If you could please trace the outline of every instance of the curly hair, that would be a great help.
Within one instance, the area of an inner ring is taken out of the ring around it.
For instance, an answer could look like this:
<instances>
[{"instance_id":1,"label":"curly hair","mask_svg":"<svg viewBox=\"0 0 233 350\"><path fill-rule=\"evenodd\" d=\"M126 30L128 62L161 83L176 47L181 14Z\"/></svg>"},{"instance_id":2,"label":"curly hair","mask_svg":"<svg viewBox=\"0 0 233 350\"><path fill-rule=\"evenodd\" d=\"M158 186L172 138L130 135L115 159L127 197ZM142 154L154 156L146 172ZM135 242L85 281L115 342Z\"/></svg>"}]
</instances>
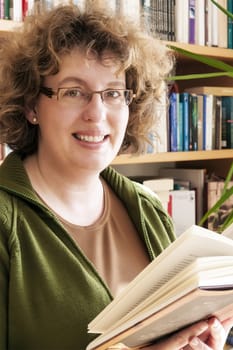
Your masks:
<instances>
[{"instance_id":1,"label":"curly hair","mask_svg":"<svg viewBox=\"0 0 233 350\"><path fill-rule=\"evenodd\" d=\"M0 53L0 142L8 144L12 149L17 150L20 154L27 155L36 151L38 146L38 125L32 125L26 118L26 111L34 108L45 76L56 74L59 70L61 56L72 51L77 46L87 51L92 50L101 60L101 55L107 50L111 52L120 64L120 68L126 72L126 87L133 90L136 96L129 108L129 119L123 143L120 152L130 147L133 153L139 154L145 151L148 140L148 134L156 123L162 90L164 90L164 82L173 67L174 59L169 49L160 41L137 24L132 23L122 16L116 16L94 7L93 2L91 7L83 10L73 5L66 5L57 7L50 10L28 16L20 29L14 30L1 46Z\"/></svg>"}]
</instances>

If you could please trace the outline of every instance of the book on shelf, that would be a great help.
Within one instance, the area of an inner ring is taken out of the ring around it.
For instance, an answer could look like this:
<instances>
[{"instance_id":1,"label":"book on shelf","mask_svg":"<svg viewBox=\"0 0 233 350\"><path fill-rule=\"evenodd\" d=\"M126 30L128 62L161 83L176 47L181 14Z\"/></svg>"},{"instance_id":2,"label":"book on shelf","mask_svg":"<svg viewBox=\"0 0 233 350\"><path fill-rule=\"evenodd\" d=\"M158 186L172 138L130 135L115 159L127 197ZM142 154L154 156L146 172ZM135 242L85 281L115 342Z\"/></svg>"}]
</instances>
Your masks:
<instances>
[{"instance_id":1,"label":"book on shelf","mask_svg":"<svg viewBox=\"0 0 233 350\"><path fill-rule=\"evenodd\" d=\"M188 151L189 149L189 113L190 109L189 104L189 93L185 92L181 93L180 94L180 98L181 110L183 125L182 124L183 132L183 151Z\"/></svg>"},{"instance_id":2,"label":"book on shelf","mask_svg":"<svg viewBox=\"0 0 233 350\"><path fill-rule=\"evenodd\" d=\"M196 201L195 199L196 195L195 190L171 190L169 194L169 213L173 221L174 226L174 230L177 237L183 233L188 228L196 223Z\"/></svg>"},{"instance_id":3,"label":"book on shelf","mask_svg":"<svg viewBox=\"0 0 233 350\"><path fill-rule=\"evenodd\" d=\"M227 26L228 16L223 12L219 10L218 9L217 15L218 13L218 46L220 47L227 48L228 46L228 41ZM218 4L224 8L225 9L227 9L227 0L218 0Z\"/></svg>"},{"instance_id":4,"label":"book on shelf","mask_svg":"<svg viewBox=\"0 0 233 350\"><path fill-rule=\"evenodd\" d=\"M94 320L89 323L88 328L90 333L101 334L87 346L87 350L103 350L118 343L122 343L130 347L137 348L155 341L193 323L214 315L222 321L233 316L233 275L232 271L233 257L233 224L227 237L199 226L193 225L181 235L139 274Z\"/></svg>"},{"instance_id":5,"label":"book on shelf","mask_svg":"<svg viewBox=\"0 0 233 350\"><path fill-rule=\"evenodd\" d=\"M227 31L228 37L227 35L228 44L228 48L232 49L233 47L233 22L232 18L228 16L227 25ZM233 13L233 4L232 0L227 0L227 10L231 13Z\"/></svg>"},{"instance_id":6,"label":"book on shelf","mask_svg":"<svg viewBox=\"0 0 233 350\"><path fill-rule=\"evenodd\" d=\"M222 148L226 148L231 149L233 148L233 96L223 96L222 99Z\"/></svg>"},{"instance_id":7,"label":"book on shelf","mask_svg":"<svg viewBox=\"0 0 233 350\"><path fill-rule=\"evenodd\" d=\"M195 44L196 40L195 35L196 17L196 1L194 0L189 0L188 18L188 42L191 44Z\"/></svg>"},{"instance_id":8,"label":"book on shelf","mask_svg":"<svg viewBox=\"0 0 233 350\"><path fill-rule=\"evenodd\" d=\"M178 132L177 134L178 117L180 109L179 106L179 93L173 92L170 94L169 101L170 101L169 106L169 147L171 152L176 152L177 150L177 140Z\"/></svg>"},{"instance_id":9,"label":"book on shelf","mask_svg":"<svg viewBox=\"0 0 233 350\"><path fill-rule=\"evenodd\" d=\"M184 168L160 168L159 171L159 176L162 177L170 177L174 178L174 181L179 180L186 180L190 181L191 186L190 190L191 189L195 190L196 194L196 218L197 222L195 223L198 223L202 217L204 213L204 207L203 203L205 184L206 173L206 169Z\"/></svg>"},{"instance_id":10,"label":"book on shelf","mask_svg":"<svg viewBox=\"0 0 233 350\"><path fill-rule=\"evenodd\" d=\"M184 43L188 43L189 39L189 0L176 0L175 5L174 14L175 12L175 40L178 42Z\"/></svg>"},{"instance_id":11,"label":"book on shelf","mask_svg":"<svg viewBox=\"0 0 233 350\"><path fill-rule=\"evenodd\" d=\"M197 108L198 106L198 102L197 95L195 94L190 94L189 97L190 101L189 106L190 110L189 111L189 149L190 151L194 151L198 150L198 112Z\"/></svg>"},{"instance_id":12,"label":"book on shelf","mask_svg":"<svg viewBox=\"0 0 233 350\"><path fill-rule=\"evenodd\" d=\"M205 4L203 7L203 2L205 2L205 0L196 0L195 3L195 44L199 45L204 46L206 41L205 38Z\"/></svg>"}]
</instances>

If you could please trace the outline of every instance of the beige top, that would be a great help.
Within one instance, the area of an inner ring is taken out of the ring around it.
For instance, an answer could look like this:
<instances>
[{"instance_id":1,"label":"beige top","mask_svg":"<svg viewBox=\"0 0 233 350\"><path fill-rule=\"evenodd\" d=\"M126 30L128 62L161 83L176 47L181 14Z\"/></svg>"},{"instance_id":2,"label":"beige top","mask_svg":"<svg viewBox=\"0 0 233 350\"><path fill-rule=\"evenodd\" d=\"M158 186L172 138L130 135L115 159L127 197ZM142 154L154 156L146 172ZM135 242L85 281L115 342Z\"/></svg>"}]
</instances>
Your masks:
<instances>
[{"instance_id":1,"label":"beige top","mask_svg":"<svg viewBox=\"0 0 233 350\"><path fill-rule=\"evenodd\" d=\"M85 254L94 265L99 273L110 289L114 296L132 280L149 262L149 257L140 239L132 222L128 215L125 207L108 185L103 180L104 192L104 210L99 220L92 225L83 227L69 223L60 217L60 219L67 230Z\"/></svg>"}]
</instances>

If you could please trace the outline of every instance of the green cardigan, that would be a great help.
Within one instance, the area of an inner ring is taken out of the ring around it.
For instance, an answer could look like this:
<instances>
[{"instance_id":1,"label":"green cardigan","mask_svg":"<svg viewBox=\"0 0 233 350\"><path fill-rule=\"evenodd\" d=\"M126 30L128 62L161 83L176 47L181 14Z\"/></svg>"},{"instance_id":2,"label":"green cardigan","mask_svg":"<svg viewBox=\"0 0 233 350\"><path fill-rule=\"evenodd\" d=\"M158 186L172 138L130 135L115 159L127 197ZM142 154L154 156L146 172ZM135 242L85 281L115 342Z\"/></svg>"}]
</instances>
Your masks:
<instances>
[{"instance_id":1,"label":"green cardigan","mask_svg":"<svg viewBox=\"0 0 233 350\"><path fill-rule=\"evenodd\" d=\"M87 333L87 325L112 299L112 294L93 266L83 254L55 216L37 197L30 183L20 158L16 153L11 153L0 167L0 350L75 350L84 349L95 336ZM102 175L124 204L143 242L151 260L174 240L173 228L170 219L166 214L158 200L150 193L145 191L142 187L119 174L111 168L107 168Z\"/></svg>"}]
</instances>

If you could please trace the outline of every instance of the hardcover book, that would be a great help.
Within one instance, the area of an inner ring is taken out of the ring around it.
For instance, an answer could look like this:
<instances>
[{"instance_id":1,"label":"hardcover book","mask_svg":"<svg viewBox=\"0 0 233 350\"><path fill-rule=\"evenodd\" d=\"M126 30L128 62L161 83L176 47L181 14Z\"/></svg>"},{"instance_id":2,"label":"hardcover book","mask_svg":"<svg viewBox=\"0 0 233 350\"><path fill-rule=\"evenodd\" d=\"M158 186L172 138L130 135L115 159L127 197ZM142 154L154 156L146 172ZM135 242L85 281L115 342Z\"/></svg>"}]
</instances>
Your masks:
<instances>
[{"instance_id":1,"label":"hardcover book","mask_svg":"<svg viewBox=\"0 0 233 350\"><path fill-rule=\"evenodd\" d=\"M233 274L232 270L233 258L233 240L229 237L233 237L233 224L228 231L228 237L198 226L193 225L180 236L140 273L88 326L89 333L102 333L88 345L87 350L103 350L120 343L130 347L137 348L151 343L160 338L176 331L197 321L214 315L222 320L233 316Z\"/></svg>"}]
</instances>

